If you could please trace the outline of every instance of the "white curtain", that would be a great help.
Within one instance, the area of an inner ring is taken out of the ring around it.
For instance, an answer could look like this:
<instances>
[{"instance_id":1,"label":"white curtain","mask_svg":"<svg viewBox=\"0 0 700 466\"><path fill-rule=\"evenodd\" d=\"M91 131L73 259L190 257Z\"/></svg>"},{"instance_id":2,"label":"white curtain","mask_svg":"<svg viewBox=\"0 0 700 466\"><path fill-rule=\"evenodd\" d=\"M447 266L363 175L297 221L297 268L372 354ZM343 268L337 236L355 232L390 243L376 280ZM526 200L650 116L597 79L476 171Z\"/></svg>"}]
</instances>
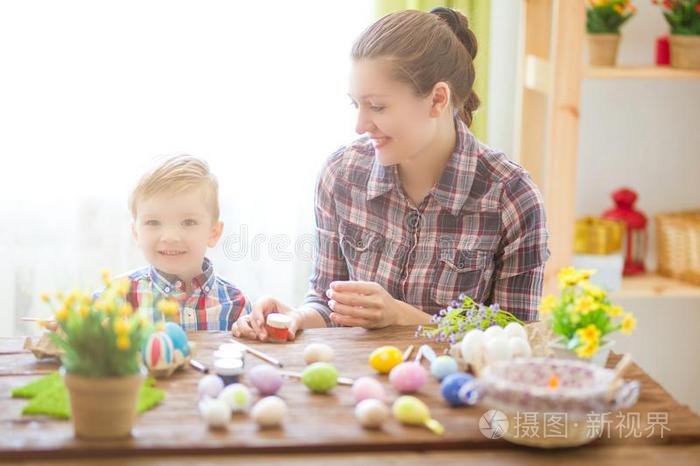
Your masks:
<instances>
[{"instance_id":1,"label":"white curtain","mask_svg":"<svg viewBox=\"0 0 700 466\"><path fill-rule=\"evenodd\" d=\"M351 42L372 20L372 2L277 1L257 2L205 1L16 1L0 3L0 297L0 336L37 334L37 327L19 322L21 316L46 316L50 314L37 297L43 291L65 290L77 286L90 289L97 285L101 267L120 273L145 264L130 238L130 216L125 202L143 166L156 155L186 153L206 158L219 179L224 236L210 255L219 273L234 282L253 299L268 293L297 304L303 295L311 265L314 181L324 157L354 137L354 112L346 95Z\"/></svg>"}]
</instances>

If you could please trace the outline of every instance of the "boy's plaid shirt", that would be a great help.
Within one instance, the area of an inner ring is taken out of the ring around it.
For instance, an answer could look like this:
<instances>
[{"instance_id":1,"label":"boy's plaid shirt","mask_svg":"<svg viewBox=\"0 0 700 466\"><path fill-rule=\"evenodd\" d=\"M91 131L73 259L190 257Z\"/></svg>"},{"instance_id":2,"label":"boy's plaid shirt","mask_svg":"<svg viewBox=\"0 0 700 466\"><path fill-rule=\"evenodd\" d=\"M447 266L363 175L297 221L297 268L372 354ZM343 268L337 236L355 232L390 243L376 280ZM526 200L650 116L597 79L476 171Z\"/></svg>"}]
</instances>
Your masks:
<instances>
[{"instance_id":1,"label":"boy's plaid shirt","mask_svg":"<svg viewBox=\"0 0 700 466\"><path fill-rule=\"evenodd\" d=\"M396 166L384 167L376 161L373 147L366 137L349 146L342 148L329 158L320 175L316 191L316 222L317 258L305 304L316 309L324 318L327 325L331 325L325 292L333 280L357 280L378 282L394 297L433 315L463 292L484 304L497 303L523 320L537 320L537 308L542 290L544 264L549 255L543 203L540 193L526 171L502 154L478 142L462 121L456 119L457 145L439 181L419 206L414 206L401 189Z\"/></svg>"},{"instance_id":2,"label":"boy's plaid shirt","mask_svg":"<svg viewBox=\"0 0 700 466\"><path fill-rule=\"evenodd\" d=\"M126 275L130 281L130 288L127 299L136 310L142 303L147 316L153 323L162 320L162 316L155 306L149 304L164 298L175 299L180 305L179 317L165 319L177 321L185 331L219 330L229 331L233 323L242 315L250 313L251 304L242 292L232 284L215 274L210 260L205 258L202 267L202 273L192 280L193 289L191 295L187 297L184 284L176 277L165 274L151 266L142 268Z\"/></svg>"}]
</instances>

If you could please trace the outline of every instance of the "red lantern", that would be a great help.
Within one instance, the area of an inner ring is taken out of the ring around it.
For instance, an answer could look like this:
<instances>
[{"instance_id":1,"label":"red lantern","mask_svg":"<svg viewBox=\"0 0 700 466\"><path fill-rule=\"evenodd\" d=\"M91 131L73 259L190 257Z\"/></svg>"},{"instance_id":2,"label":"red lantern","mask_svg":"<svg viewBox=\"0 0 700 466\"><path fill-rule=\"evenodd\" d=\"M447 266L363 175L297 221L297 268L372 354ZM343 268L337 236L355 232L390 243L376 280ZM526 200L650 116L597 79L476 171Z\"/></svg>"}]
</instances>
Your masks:
<instances>
[{"instance_id":1,"label":"red lantern","mask_svg":"<svg viewBox=\"0 0 700 466\"><path fill-rule=\"evenodd\" d=\"M634 204L637 199L637 194L633 191L626 188L613 192L612 197L616 205L616 207L603 213L603 218L622 222L626 228L625 260L623 272L624 275L632 275L645 272L644 260L647 248L647 220L644 214L634 209Z\"/></svg>"}]
</instances>

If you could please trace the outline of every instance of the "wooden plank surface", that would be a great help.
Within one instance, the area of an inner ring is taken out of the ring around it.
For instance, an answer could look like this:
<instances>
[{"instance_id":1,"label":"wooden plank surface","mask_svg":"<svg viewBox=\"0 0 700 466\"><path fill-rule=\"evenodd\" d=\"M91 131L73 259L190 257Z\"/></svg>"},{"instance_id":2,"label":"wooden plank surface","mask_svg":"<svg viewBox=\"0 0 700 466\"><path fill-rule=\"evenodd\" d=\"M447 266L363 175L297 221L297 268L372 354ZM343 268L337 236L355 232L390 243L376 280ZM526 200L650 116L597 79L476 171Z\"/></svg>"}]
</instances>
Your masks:
<instances>
[{"instance_id":1,"label":"wooden plank surface","mask_svg":"<svg viewBox=\"0 0 700 466\"><path fill-rule=\"evenodd\" d=\"M444 436L437 436L422 428L402 426L391 419L380 432L364 431L354 419L350 387L336 387L329 395L313 395L299 382L287 381L279 393L289 404L289 412L281 429L260 430L246 415L236 415L225 431L209 431L197 413L196 386L201 374L188 368L167 380L159 381L157 386L167 391L166 399L159 407L140 416L130 439L118 441L92 442L74 439L70 422L35 416L24 417L19 413L26 401L9 398L10 389L34 380L38 376L0 376L0 458L54 458L197 454L277 454L293 452L357 452L468 449L521 449L502 440L489 440L478 429L479 418L487 409L483 407L449 408L439 396L438 383L432 379L417 395L431 407L434 417L446 426ZM284 361L287 369L298 370L303 369L302 348L310 342L326 342L336 350L335 364L343 375L353 377L372 374L366 360L372 350L383 344L393 344L401 348L424 341L414 339L412 326L373 331L358 329L314 329L302 333L296 342L285 345L258 343L254 346ZM635 365L628 376L642 382L640 401L632 410L640 413L643 430L648 412L667 412L669 417L664 438L604 438L596 440L589 448L691 444L700 444L700 418L688 408L677 403L665 390ZM195 333L192 338L198 345L197 359L210 365L214 349L230 338L226 333ZM30 354L0 356L0 375L5 371L45 369L46 363L38 364ZM381 376L392 400L398 396ZM247 368L260 363L248 356ZM617 362L614 355L608 364ZM12 346L6 341L0 347Z\"/></svg>"}]
</instances>

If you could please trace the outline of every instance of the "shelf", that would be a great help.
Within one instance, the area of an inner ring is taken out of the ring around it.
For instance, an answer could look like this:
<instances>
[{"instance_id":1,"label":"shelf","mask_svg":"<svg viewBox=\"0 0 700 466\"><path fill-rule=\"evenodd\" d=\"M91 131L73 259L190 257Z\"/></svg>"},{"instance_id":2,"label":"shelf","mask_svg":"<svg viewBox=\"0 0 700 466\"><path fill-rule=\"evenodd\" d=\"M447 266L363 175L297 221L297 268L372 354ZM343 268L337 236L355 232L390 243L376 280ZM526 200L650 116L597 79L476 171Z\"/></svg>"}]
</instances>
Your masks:
<instances>
[{"instance_id":1,"label":"shelf","mask_svg":"<svg viewBox=\"0 0 700 466\"><path fill-rule=\"evenodd\" d=\"M664 80L671 79L700 80L700 70L688 70L672 68L668 66L657 66L650 65L646 66L630 66L608 67L584 67L584 78L589 79L645 79Z\"/></svg>"},{"instance_id":2,"label":"shelf","mask_svg":"<svg viewBox=\"0 0 700 466\"><path fill-rule=\"evenodd\" d=\"M693 298L695 297L700 298L700 286L696 286L690 283L666 277L653 273L645 273L645 274L623 278L622 289L611 294L613 298L639 298L656 297L663 298L667 297L680 298L688 297Z\"/></svg>"}]
</instances>

